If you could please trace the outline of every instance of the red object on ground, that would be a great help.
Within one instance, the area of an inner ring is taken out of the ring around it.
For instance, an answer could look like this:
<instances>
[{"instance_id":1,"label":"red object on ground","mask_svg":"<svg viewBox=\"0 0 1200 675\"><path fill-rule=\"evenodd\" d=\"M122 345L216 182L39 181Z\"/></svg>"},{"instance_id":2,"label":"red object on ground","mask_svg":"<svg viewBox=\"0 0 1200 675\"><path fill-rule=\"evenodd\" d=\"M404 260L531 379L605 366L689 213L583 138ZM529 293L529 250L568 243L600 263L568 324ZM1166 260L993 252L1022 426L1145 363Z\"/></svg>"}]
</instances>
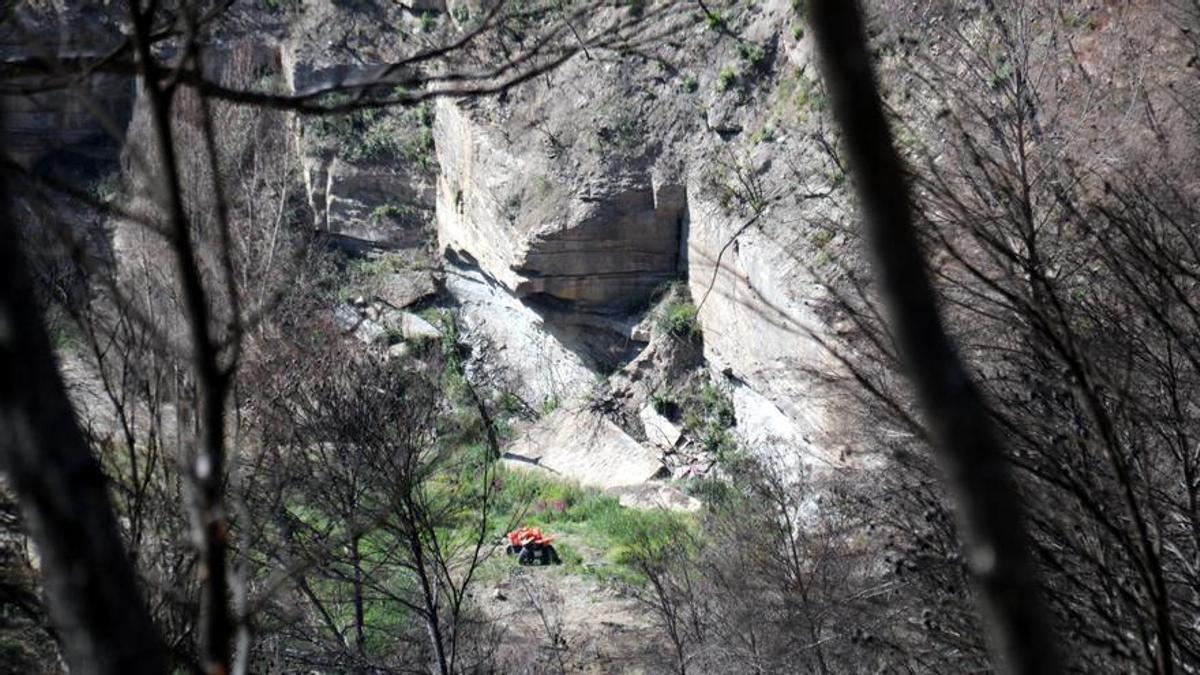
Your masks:
<instances>
[{"instance_id":1,"label":"red object on ground","mask_svg":"<svg viewBox=\"0 0 1200 675\"><path fill-rule=\"evenodd\" d=\"M520 527L508 533L507 537L510 544L515 547L523 547L529 545L533 545L544 546L549 544L553 541L553 537L544 535L539 528L524 526L526 527Z\"/></svg>"}]
</instances>

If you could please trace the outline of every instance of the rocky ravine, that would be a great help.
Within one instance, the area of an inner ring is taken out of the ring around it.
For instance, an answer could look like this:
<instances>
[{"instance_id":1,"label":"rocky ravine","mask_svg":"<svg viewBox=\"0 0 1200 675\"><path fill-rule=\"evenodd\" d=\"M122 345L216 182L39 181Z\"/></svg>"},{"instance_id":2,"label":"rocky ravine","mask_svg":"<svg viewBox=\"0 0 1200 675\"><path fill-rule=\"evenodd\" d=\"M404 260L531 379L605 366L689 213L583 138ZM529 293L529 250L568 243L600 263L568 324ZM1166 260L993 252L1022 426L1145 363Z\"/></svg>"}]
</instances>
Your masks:
<instances>
[{"instance_id":1,"label":"rocky ravine","mask_svg":"<svg viewBox=\"0 0 1200 675\"><path fill-rule=\"evenodd\" d=\"M817 276L836 246L823 224L838 220L842 177L812 136L821 129L821 101L809 63L810 44L790 29L795 16L787 0L729 14L725 33L696 25L671 54L673 70L634 57L614 62L574 59L552 75L522 85L502 99L440 100L432 112L433 178L396 158L389 163L328 156L307 160L317 222L333 232L382 249L422 247L413 220L367 222L367 215L397 201L428 217L444 288L476 357L474 367L498 372L518 396L536 408L551 402L562 409L530 426L513 452L515 460L611 490L694 468L674 457L676 447L649 442L647 433L660 426L649 400L667 388L665 350L652 348L653 302L672 282L684 282L696 306L703 336L701 368L733 399L738 440L749 449L782 446L802 449L798 464L824 467L841 451L829 444L834 421L813 372L831 372L835 366L809 334L828 330L817 309L825 293ZM295 86L316 76L347 77L344 67L305 46L283 59ZM621 419L607 427L597 399L606 398ZM618 385L604 393L596 385L605 376Z\"/></svg>"},{"instance_id":2,"label":"rocky ravine","mask_svg":"<svg viewBox=\"0 0 1200 675\"><path fill-rule=\"evenodd\" d=\"M526 463L614 490L704 463L705 457L681 459L673 422L655 415L650 398L665 391L681 370L678 351L654 342L654 303L672 283L683 283L698 309L701 357L683 359L722 389L734 404L737 439L748 449L781 445L803 449L797 463L822 467L841 451L830 443L835 420L813 373L832 372L835 366L809 335L828 330L818 310L824 293L819 278L839 249L827 224L842 219L838 165L814 138L824 132L822 97L810 62L810 47L788 0L730 8L719 31L698 23L663 46L664 61L633 56L616 60L575 58L550 75L527 82L500 99L442 100L428 109L382 113L343 128L325 118L295 120L313 222L354 250L400 252L410 264L376 279L376 297L340 311L340 320L366 340L381 339L389 322L412 329L415 317L397 313L438 293L453 311L476 357L470 367L499 373L516 395L533 406L561 408L525 430ZM397 44L377 28L379 20L332 4L308 11L277 40L254 44L280 70L278 80L294 91L365 76L396 57ZM414 29L419 13L403 7L387 9L389 22ZM458 31L449 13L437 13L440 30Z\"/></svg>"}]
</instances>

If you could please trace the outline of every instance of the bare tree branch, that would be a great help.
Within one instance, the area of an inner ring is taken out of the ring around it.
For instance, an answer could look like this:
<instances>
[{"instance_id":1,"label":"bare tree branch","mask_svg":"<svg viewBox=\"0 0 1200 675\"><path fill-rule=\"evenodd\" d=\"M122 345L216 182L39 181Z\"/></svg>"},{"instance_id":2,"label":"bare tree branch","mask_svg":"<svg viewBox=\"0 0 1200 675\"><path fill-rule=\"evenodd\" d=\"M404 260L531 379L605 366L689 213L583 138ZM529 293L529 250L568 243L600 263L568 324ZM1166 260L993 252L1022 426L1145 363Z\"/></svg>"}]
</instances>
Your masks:
<instances>
[{"instance_id":1,"label":"bare tree branch","mask_svg":"<svg viewBox=\"0 0 1200 675\"><path fill-rule=\"evenodd\" d=\"M994 642L1004 667L1015 673L1054 673L1061 668L1029 553L1022 506L993 425L990 411L972 380L943 324L913 225L912 209L904 169L895 148L874 79L858 3L831 0L816 0L809 9L826 80L842 130L865 218L865 225L899 347L927 418L932 440L956 494L968 564L981 592L981 603L992 622Z\"/></svg>"}]
</instances>

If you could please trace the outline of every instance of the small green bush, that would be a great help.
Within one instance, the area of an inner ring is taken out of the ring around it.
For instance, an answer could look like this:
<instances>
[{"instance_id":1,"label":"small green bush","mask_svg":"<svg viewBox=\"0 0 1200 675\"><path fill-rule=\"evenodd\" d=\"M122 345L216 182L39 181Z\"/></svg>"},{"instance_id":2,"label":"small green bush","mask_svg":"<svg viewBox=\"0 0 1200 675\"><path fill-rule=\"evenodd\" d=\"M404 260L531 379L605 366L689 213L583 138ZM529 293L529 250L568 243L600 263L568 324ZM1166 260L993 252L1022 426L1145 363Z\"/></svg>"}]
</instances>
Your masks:
<instances>
[{"instance_id":1,"label":"small green bush","mask_svg":"<svg viewBox=\"0 0 1200 675\"><path fill-rule=\"evenodd\" d=\"M422 12L419 17L419 24L421 32L429 33L436 27L436 21L433 12Z\"/></svg>"},{"instance_id":2,"label":"small green bush","mask_svg":"<svg viewBox=\"0 0 1200 675\"><path fill-rule=\"evenodd\" d=\"M506 414L513 415L519 414L525 407L521 399L514 392L507 391L502 394L498 403L499 409Z\"/></svg>"},{"instance_id":3,"label":"small green bush","mask_svg":"<svg viewBox=\"0 0 1200 675\"><path fill-rule=\"evenodd\" d=\"M398 158L413 164L426 171L431 170L434 163L434 143L431 126L433 119L432 108L426 104L407 109L393 108L368 108L340 114L315 117L311 124L311 141L319 148L353 161ZM349 97L340 94L329 96L322 102L334 107L349 102Z\"/></svg>"},{"instance_id":4,"label":"small green bush","mask_svg":"<svg viewBox=\"0 0 1200 675\"><path fill-rule=\"evenodd\" d=\"M737 78L737 73L732 67L725 67L719 72L717 80L717 90L723 92L731 88Z\"/></svg>"},{"instance_id":5,"label":"small green bush","mask_svg":"<svg viewBox=\"0 0 1200 675\"><path fill-rule=\"evenodd\" d=\"M698 309L692 302L677 301L670 304L666 307L659 323L659 328L668 335L681 339L690 340L700 336L701 330L698 321Z\"/></svg>"},{"instance_id":6,"label":"small green bush","mask_svg":"<svg viewBox=\"0 0 1200 675\"><path fill-rule=\"evenodd\" d=\"M760 143L770 143L776 141L777 131L773 124L767 122L754 137L755 142Z\"/></svg>"},{"instance_id":7,"label":"small green bush","mask_svg":"<svg viewBox=\"0 0 1200 675\"><path fill-rule=\"evenodd\" d=\"M388 204L383 204L373 208L369 215L370 219L377 222L400 217L408 212L408 207L404 205Z\"/></svg>"},{"instance_id":8,"label":"small green bush","mask_svg":"<svg viewBox=\"0 0 1200 675\"><path fill-rule=\"evenodd\" d=\"M762 64L765 58L765 51L760 45L750 42L740 42L737 46L737 50L740 57L752 67L757 67Z\"/></svg>"},{"instance_id":9,"label":"small green bush","mask_svg":"<svg viewBox=\"0 0 1200 675\"><path fill-rule=\"evenodd\" d=\"M685 74L682 80L681 85L682 90L686 93L695 93L698 89L699 86L697 78L691 74Z\"/></svg>"},{"instance_id":10,"label":"small green bush","mask_svg":"<svg viewBox=\"0 0 1200 675\"><path fill-rule=\"evenodd\" d=\"M735 413L732 402L721 389L710 383L706 383L700 390L700 399L705 415L714 420L723 427L732 426L735 422Z\"/></svg>"}]
</instances>

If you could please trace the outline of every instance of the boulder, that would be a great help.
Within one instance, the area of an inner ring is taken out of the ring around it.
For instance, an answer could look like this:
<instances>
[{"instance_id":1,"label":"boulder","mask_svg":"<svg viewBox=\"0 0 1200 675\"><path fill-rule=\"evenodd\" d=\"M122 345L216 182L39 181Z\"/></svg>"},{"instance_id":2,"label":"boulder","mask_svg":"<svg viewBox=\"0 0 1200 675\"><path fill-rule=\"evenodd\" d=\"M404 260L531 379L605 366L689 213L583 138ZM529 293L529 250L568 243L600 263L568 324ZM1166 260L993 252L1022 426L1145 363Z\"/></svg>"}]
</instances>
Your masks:
<instances>
[{"instance_id":1,"label":"boulder","mask_svg":"<svg viewBox=\"0 0 1200 675\"><path fill-rule=\"evenodd\" d=\"M399 326L402 336L407 340L439 339L442 335L441 331L426 320L415 314L408 312L401 312L399 319Z\"/></svg>"},{"instance_id":2,"label":"boulder","mask_svg":"<svg viewBox=\"0 0 1200 675\"><path fill-rule=\"evenodd\" d=\"M336 325L343 330L347 332L355 330L363 319L363 318L354 306L346 304L342 304L334 308L333 313L333 318Z\"/></svg>"},{"instance_id":3,"label":"boulder","mask_svg":"<svg viewBox=\"0 0 1200 675\"><path fill-rule=\"evenodd\" d=\"M426 269L415 269L383 274L377 281L374 288L375 296L382 302L395 309L403 309L437 294L437 289L432 273Z\"/></svg>"},{"instance_id":4,"label":"boulder","mask_svg":"<svg viewBox=\"0 0 1200 675\"><path fill-rule=\"evenodd\" d=\"M639 485L620 486L607 490L608 493L617 496L620 504L628 508L651 509L663 509L687 512L698 512L703 506L701 501L685 493L675 486L657 480Z\"/></svg>"},{"instance_id":5,"label":"boulder","mask_svg":"<svg viewBox=\"0 0 1200 675\"><path fill-rule=\"evenodd\" d=\"M369 319L364 318L354 330L353 333L354 337L365 344L373 344L384 340L387 335L387 330L377 322Z\"/></svg>"},{"instance_id":6,"label":"boulder","mask_svg":"<svg viewBox=\"0 0 1200 675\"><path fill-rule=\"evenodd\" d=\"M576 410L561 408L536 422L505 454L505 462L511 466L543 470L558 476L576 481L583 485L604 489L643 484L667 471L656 453L642 446L608 419L585 408Z\"/></svg>"},{"instance_id":7,"label":"boulder","mask_svg":"<svg viewBox=\"0 0 1200 675\"><path fill-rule=\"evenodd\" d=\"M373 344L386 338L388 332L386 328L378 322L365 317L361 311L350 305L343 304L334 308L333 317L335 324L344 331L351 334L357 339L366 344Z\"/></svg>"},{"instance_id":8,"label":"boulder","mask_svg":"<svg viewBox=\"0 0 1200 675\"><path fill-rule=\"evenodd\" d=\"M652 444L665 450L673 449L682 435L682 430L665 417L657 412L652 405L648 405L639 410L639 417L644 427L647 439Z\"/></svg>"},{"instance_id":9,"label":"boulder","mask_svg":"<svg viewBox=\"0 0 1200 675\"><path fill-rule=\"evenodd\" d=\"M537 402L553 399L568 403L589 390L595 378L587 360L554 337L546 327L544 318L478 269L447 264L445 270L445 283L448 293L456 299L459 338L470 347L471 358L466 365L473 375L514 393L524 400Z\"/></svg>"}]
</instances>

